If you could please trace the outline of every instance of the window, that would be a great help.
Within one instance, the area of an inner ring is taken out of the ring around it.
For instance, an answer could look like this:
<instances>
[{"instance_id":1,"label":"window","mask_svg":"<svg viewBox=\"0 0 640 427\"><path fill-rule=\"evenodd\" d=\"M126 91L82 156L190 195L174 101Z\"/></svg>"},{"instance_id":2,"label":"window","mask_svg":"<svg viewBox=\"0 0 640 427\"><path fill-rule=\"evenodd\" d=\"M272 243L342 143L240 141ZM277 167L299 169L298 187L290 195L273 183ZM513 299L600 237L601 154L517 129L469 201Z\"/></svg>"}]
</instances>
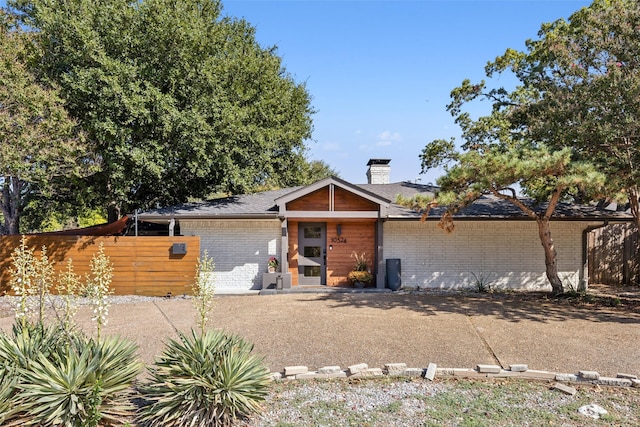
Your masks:
<instances>
[{"instance_id":1,"label":"window","mask_svg":"<svg viewBox=\"0 0 640 427\"><path fill-rule=\"evenodd\" d=\"M322 227L318 226L310 226L308 227L304 227L304 238L321 238L322 236Z\"/></svg>"},{"instance_id":2,"label":"window","mask_svg":"<svg viewBox=\"0 0 640 427\"><path fill-rule=\"evenodd\" d=\"M304 269L304 276L307 277L320 277L321 275L321 271L320 266L305 266Z\"/></svg>"},{"instance_id":3,"label":"window","mask_svg":"<svg viewBox=\"0 0 640 427\"><path fill-rule=\"evenodd\" d=\"M319 246L305 246L303 252L304 257L313 258L317 258L321 257L321 247Z\"/></svg>"}]
</instances>

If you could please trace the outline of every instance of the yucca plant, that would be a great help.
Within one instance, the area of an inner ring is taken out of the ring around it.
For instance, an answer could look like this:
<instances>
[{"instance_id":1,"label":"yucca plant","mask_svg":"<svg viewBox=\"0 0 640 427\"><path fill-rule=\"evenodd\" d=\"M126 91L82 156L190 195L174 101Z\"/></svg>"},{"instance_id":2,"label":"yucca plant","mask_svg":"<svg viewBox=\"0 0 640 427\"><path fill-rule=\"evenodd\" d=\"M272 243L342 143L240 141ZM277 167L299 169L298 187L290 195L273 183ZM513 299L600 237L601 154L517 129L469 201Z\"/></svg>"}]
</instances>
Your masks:
<instances>
[{"instance_id":1,"label":"yucca plant","mask_svg":"<svg viewBox=\"0 0 640 427\"><path fill-rule=\"evenodd\" d=\"M17 386L20 391L18 396L20 413L29 414L22 420L22 425L52 426L57 425L74 426L121 425L132 413L134 408L131 402L131 385L141 368L136 356L136 346L132 342L116 337L110 337L102 341L79 339L74 340L68 348L58 353L55 357L47 358L41 355L31 364L31 368L21 372L22 382Z\"/></svg>"},{"instance_id":2,"label":"yucca plant","mask_svg":"<svg viewBox=\"0 0 640 427\"><path fill-rule=\"evenodd\" d=\"M197 258L196 273L194 283L192 287L194 306L196 310L196 323L203 334L209 319L209 314L213 307L213 300L215 292L215 288L212 277L215 266L213 259L209 256L207 250L205 250L202 257Z\"/></svg>"},{"instance_id":3,"label":"yucca plant","mask_svg":"<svg viewBox=\"0 0 640 427\"><path fill-rule=\"evenodd\" d=\"M54 326L28 322L24 323L19 322L13 325L11 335L0 334L0 359L8 366L19 368L28 369L32 361L34 360L41 354L48 357L59 349L67 347L67 338L60 333L59 329Z\"/></svg>"},{"instance_id":4,"label":"yucca plant","mask_svg":"<svg viewBox=\"0 0 640 427\"><path fill-rule=\"evenodd\" d=\"M0 383L0 425L4 426L15 425L21 425L26 416L20 414L20 407L19 386L23 381L22 372L30 370L34 360L41 356L50 357L60 349L67 347L67 342L55 327L44 325L40 323L20 322L13 325L11 334L0 333Z\"/></svg>"},{"instance_id":5,"label":"yucca plant","mask_svg":"<svg viewBox=\"0 0 640 427\"><path fill-rule=\"evenodd\" d=\"M34 271L34 265L36 261L33 249L27 247L25 236L22 236L20 245L15 248L11 256L12 262L10 269L10 284L11 288L17 297L15 304L15 313L16 321L20 322L23 327L28 323L30 316L34 313L33 302L29 299L33 292L33 286L32 286Z\"/></svg>"},{"instance_id":6,"label":"yucca plant","mask_svg":"<svg viewBox=\"0 0 640 427\"><path fill-rule=\"evenodd\" d=\"M11 390L5 390L0 383L0 398L9 395L12 410L4 415L0 425L7 426L29 425L46 426L87 426L106 425L122 425L122 419L133 414L133 407L130 402L131 384L141 369L141 365L137 360L135 344L120 338L110 338L100 341L89 339L80 332L69 333L59 328L38 324L34 325L28 324L26 329L19 325L14 326L12 336L0 334L0 360L4 361L3 369L10 370L15 381L9 384Z\"/></svg>"},{"instance_id":7,"label":"yucca plant","mask_svg":"<svg viewBox=\"0 0 640 427\"><path fill-rule=\"evenodd\" d=\"M0 425L5 425L5 422L9 420L13 415L15 411L15 401L16 387L18 380L18 376L15 368L6 364L4 365L0 365Z\"/></svg>"},{"instance_id":8,"label":"yucca plant","mask_svg":"<svg viewBox=\"0 0 640 427\"><path fill-rule=\"evenodd\" d=\"M257 412L268 391L269 379L269 371L264 365L262 359L252 354L253 345L236 335L230 335L220 331L208 331L201 333L192 330L190 336L180 333L180 339L169 341L162 355L149 370L152 380L140 389L148 404L141 409L140 422L148 426L189 426L193 427L224 426L229 425L240 416Z\"/></svg>"},{"instance_id":9,"label":"yucca plant","mask_svg":"<svg viewBox=\"0 0 640 427\"><path fill-rule=\"evenodd\" d=\"M100 341L102 328L107 325L108 318L108 311L110 304L108 297L114 293L110 286L113 278L113 266L109 257L104 253L104 244L100 242L98 252L91 258L90 265L91 275L87 275L84 292L90 300L93 307L94 317L91 319L96 322L97 338Z\"/></svg>"}]
</instances>

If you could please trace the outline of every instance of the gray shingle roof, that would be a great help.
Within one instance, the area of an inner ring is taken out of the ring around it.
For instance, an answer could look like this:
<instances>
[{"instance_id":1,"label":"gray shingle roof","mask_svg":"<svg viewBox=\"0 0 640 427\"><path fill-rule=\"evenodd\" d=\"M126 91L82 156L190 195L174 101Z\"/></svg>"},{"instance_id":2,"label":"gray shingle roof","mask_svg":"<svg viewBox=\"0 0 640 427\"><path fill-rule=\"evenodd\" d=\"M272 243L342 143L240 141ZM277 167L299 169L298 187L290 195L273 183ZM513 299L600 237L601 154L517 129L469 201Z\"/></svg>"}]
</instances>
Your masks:
<instances>
[{"instance_id":1,"label":"gray shingle roof","mask_svg":"<svg viewBox=\"0 0 640 427\"><path fill-rule=\"evenodd\" d=\"M141 219L175 216L185 218L276 218L279 211L274 200L302 187L289 188L244 195L234 196L195 203L190 203L148 211L140 214ZM359 184L355 186L392 202L388 211L389 219L419 219L421 214L394 203L398 195L411 197L417 194L433 195L436 188L430 185L425 185L408 182L400 182L388 184ZM492 196L483 196L471 205L460 211L455 217L461 219L522 219L529 218L517 207L511 203ZM593 205L580 205L561 203L557 208L553 218L570 220L587 219L602 220L606 219L619 220L631 220L631 215L627 212L602 209ZM441 206L432 210L429 219L438 219L445 210ZM529 199L524 201L530 206L535 207Z\"/></svg>"},{"instance_id":2,"label":"gray shingle roof","mask_svg":"<svg viewBox=\"0 0 640 427\"><path fill-rule=\"evenodd\" d=\"M273 200L301 187L294 187L284 189L263 192L252 194L233 196L200 202L190 203L148 211L140 215L141 218L148 217L170 216L172 215L184 217L199 217L203 218L210 217L237 217L241 216L252 217L277 217L278 209Z\"/></svg>"}]
</instances>

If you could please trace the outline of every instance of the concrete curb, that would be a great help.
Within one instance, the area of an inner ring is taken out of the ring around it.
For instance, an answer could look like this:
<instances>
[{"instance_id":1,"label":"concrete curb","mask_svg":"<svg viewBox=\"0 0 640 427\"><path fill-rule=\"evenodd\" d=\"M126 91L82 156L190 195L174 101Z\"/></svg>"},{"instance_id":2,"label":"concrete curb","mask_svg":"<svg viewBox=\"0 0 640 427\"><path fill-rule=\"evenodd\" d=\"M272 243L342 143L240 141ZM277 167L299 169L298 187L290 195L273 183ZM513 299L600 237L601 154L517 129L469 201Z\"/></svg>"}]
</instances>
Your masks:
<instances>
[{"instance_id":1,"label":"concrete curb","mask_svg":"<svg viewBox=\"0 0 640 427\"><path fill-rule=\"evenodd\" d=\"M508 369L504 369L500 366L479 364L474 369L462 368L438 368L436 364L430 362L427 368L411 368L403 363L393 363L385 364L383 368L371 368L365 363L359 363L343 369L338 366L327 366L311 372L306 366L286 366L282 372L271 372L271 379L275 381L288 380L363 378L397 377L420 378L431 381L437 377L444 378L486 379L505 378L539 381L556 382L554 388L571 395L575 395L575 389L561 383L576 384L586 384L616 387L640 387L640 381L635 374L618 373L616 377L601 377L598 372L582 370L575 374L544 371L528 369L527 365L521 364L511 365Z\"/></svg>"}]
</instances>

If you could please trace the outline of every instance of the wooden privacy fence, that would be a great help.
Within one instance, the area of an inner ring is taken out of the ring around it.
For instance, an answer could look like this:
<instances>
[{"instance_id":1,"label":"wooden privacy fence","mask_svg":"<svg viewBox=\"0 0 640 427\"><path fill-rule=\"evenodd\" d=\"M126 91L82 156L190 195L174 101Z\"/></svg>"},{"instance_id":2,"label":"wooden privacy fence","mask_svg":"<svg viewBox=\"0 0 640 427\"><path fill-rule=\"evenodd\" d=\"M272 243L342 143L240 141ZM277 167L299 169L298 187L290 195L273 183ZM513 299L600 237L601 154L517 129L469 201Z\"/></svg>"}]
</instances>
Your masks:
<instances>
[{"instance_id":1,"label":"wooden privacy fence","mask_svg":"<svg viewBox=\"0 0 640 427\"><path fill-rule=\"evenodd\" d=\"M147 236L141 237L121 236L113 237L32 235L26 237L27 246L35 251L36 256L40 256L42 245L46 246L48 256L54 263L55 277L66 268L67 259L72 259L74 272L80 275L84 281L85 274L90 273L90 260L97 251L101 242L113 266L113 276L112 287L116 295L140 295L157 296L190 294L195 275L197 259L200 255L200 237L155 237ZM20 244L21 236L0 236L0 295L10 292L10 279L11 255L14 249ZM186 253L182 253L182 248L186 248Z\"/></svg>"},{"instance_id":2,"label":"wooden privacy fence","mask_svg":"<svg viewBox=\"0 0 640 427\"><path fill-rule=\"evenodd\" d=\"M612 285L638 285L640 281L639 267L640 243L640 237L637 229L634 224L612 224L598 228L587 233L587 247L589 283L600 283Z\"/></svg>"}]
</instances>

